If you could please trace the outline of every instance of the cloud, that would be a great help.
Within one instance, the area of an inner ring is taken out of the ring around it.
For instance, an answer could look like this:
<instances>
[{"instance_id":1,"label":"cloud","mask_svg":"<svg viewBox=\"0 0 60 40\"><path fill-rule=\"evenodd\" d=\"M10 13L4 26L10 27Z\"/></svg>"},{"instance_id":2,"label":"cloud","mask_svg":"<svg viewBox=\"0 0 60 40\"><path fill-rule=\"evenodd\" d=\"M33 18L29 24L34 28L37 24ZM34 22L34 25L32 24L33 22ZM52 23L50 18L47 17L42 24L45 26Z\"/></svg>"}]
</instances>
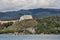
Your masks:
<instances>
[{"instance_id":1,"label":"cloud","mask_svg":"<svg viewBox=\"0 0 60 40\"><path fill-rule=\"evenodd\" d=\"M0 0L0 11L5 11L14 10L25 9L38 8L48 8L46 7L50 8L48 7L55 8L53 7L60 8L60 4L59 6L60 2L60 0Z\"/></svg>"}]
</instances>

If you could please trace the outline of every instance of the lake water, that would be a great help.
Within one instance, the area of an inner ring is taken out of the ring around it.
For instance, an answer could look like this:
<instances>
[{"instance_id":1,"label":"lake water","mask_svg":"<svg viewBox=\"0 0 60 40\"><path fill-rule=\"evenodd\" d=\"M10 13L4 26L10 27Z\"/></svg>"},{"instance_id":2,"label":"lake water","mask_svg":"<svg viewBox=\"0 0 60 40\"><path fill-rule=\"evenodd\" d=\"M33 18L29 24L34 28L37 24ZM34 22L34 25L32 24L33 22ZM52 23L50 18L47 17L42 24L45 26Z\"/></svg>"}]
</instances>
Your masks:
<instances>
[{"instance_id":1,"label":"lake water","mask_svg":"<svg viewBox=\"0 0 60 40\"><path fill-rule=\"evenodd\" d=\"M60 35L52 35L54 34L49 35L45 34L46 35L40 34L42 35L20 35L8 34L0 34L0 40L60 40Z\"/></svg>"}]
</instances>

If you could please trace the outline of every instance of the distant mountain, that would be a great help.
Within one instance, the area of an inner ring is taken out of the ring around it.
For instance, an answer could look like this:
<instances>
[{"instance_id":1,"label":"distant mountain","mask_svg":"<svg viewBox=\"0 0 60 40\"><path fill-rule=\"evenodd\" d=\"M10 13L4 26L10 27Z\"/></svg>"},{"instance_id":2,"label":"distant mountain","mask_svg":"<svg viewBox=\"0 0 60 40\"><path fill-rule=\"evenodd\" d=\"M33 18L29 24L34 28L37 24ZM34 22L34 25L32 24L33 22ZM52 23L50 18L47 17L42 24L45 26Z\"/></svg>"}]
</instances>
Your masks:
<instances>
[{"instance_id":1,"label":"distant mountain","mask_svg":"<svg viewBox=\"0 0 60 40\"><path fill-rule=\"evenodd\" d=\"M34 16L32 17L41 17L52 16L56 16L54 15L60 16L60 9L48 9L40 8L36 8L38 9L34 9L22 10L16 11L4 12L0 12L0 19L8 19L19 18L20 16L28 14L29 16L29 14L32 15Z\"/></svg>"}]
</instances>

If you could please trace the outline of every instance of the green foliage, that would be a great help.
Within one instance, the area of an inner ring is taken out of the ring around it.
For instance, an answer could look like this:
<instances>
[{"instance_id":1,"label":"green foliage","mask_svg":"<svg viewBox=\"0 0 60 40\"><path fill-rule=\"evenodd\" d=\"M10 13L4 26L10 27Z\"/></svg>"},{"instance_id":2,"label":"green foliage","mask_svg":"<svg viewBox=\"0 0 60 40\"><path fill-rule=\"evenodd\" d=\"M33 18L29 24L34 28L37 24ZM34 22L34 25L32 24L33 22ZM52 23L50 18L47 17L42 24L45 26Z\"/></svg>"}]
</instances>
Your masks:
<instances>
[{"instance_id":1,"label":"green foliage","mask_svg":"<svg viewBox=\"0 0 60 40\"><path fill-rule=\"evenodd\" d=\"M12 25L13 29L20 30L21 30L25 31L26 33L25 29L26 31L26 28L31 28L29 27L35 28L37 24L36 20L32 20L34 19L30 20L24 20L19 22L19 21Z\"/></svg>"},{"instance_id":2,"label":"green foliage","mask_svg":"<svg viewBox=\"0 0 60 40\"><path fill-rule=\"evenodd\" d=\"M7 27L12 25L13 23L14 22L10 22L2 24L4 26L7 28Z\"/></svg>"},{"instance_id":3,"label":"green foliage","mask_svg":"<svg viewBox=\"0 0 60 40\"><path fill-rule=\"evenodd\" d=\"M38 23L34 20L24 20L20 22L20 25L23 27L27 27L25 28L30 27L35 27L37 24Z\"/></svg>"},{"instance_id":4,"label":"green foliage","mask_svg":"<svg viewBox=\"0 0 60 40\"><path fill-rule=\"evenodd\" d=\"M0 22L0 30L5 28L9 28L7 27L12 26L13 22L7 22L9 23L5 23L1 24Z\"/></svg>"},{"instance_id":5,"label":"green foliage","mask_svg":"<svg viewBox=\"0 0 60 40\"><path fill-rule=\"evenodd\" d=\"M4 28L4 29L0 29L0 33L10 33L19 32L20 33L21 32L27 34L33 34L27 30L25 29L30 28L31 28L31 27L35 29L36 32L34 33L38 34L42 34L40 33L47 34L60 34L60 17L58 16L52 16L50 17L41 18L37 18L30 20L24 20L19 22L19 21L14 24L12 23L8 23L1 25L0 23L0 28ZM7 28L5 28L5 27L6 27Z\"/></svg>"},{"instance_id":6,"label":"green foliage","mask_svg":"<svg viewBox=\"0 0 60 40\"><path fill-rule=\"evenodd\" d=\"M52 33L57 34L55 33L60 33L60 32L58 32L59 29L57 28L60 28L60 17L56 16L51 16L53 17L49 17L38 19L35 20L38 22L38 23L36 31L37 34L43 33L47 34L45 33L49 34Z\"/></svg>"}]
</instances>

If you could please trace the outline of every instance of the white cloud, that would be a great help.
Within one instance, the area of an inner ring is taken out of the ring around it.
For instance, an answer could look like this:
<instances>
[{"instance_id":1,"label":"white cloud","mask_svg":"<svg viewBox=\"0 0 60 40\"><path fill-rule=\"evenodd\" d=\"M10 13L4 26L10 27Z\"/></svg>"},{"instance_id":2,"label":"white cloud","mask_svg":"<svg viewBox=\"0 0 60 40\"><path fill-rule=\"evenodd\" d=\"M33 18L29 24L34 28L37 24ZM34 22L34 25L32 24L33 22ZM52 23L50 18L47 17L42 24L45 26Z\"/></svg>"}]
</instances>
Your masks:
<instances>
[{"instance_id":1,"label":"white cloud","mask_svg":"<svg viewBox=\"0 0 60 40\"><path fill-rule=\"evenodd\" d=\"M59 7L60 9L60 5L58 4L60 4L60 0L0 0L0 11L4 11L13 10L25 9L34 8L39 8L44 7L42 8L49 7L53 7L51 8L55 7L58 8Z\"/></svg>"}]
</instances>

